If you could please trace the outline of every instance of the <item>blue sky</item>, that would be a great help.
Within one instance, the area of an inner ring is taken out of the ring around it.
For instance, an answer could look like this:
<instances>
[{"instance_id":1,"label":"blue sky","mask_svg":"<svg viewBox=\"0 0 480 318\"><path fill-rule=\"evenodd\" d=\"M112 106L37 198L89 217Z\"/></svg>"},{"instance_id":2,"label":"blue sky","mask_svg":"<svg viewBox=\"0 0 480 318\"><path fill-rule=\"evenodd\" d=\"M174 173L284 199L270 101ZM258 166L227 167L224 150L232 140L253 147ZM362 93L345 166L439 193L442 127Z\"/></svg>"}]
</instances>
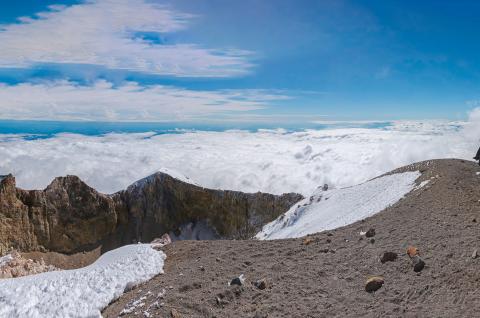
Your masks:
<instances>
[{"instance_id":1,"label":"blue sky","mask_svg":"<svg viewBox=\"0 0 480 318\"><path fill-rule=\"evenodd\" d=\"M473 1L393 1L197 0L144 1L140 0L54 1L19 1L2 3L0 13L0 119L192 122L301 122L321 120L374 120L438 118L463 119L469 110L478 106L480 70L478 33L480 29L480 3Z\"/></svg>"}]
</instances>

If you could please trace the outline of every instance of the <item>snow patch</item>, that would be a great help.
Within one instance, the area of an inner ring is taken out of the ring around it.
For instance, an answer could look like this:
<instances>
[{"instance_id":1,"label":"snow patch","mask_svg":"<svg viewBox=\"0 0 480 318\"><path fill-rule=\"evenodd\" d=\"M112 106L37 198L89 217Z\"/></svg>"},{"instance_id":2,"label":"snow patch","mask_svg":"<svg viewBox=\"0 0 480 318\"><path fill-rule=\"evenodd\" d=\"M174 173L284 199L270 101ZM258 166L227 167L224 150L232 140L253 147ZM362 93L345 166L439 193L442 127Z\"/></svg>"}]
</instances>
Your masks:
<instances>
[{"instance_id":1,"label":"snow patch","mask_svg":"<svg viewBox=\"0 0 480 318\"><path fill-rule=\"evenodd\" d=\"M143 307L145 304L145 300L148 298L145 296L143 296L138 299L134 300L130 303L128 303L126 307L120 312L120 316L132 313L139 308Z\"/></svg>"},{"instance_id":2,"label":"snow patch","mask_svg":"<svg viewBox=\"0 0 480 318\"><path fill-rule=\"evenodd\" d=\"M0 280L0 317L101 317L101 310L106 307L109 303L120 296L125 290L150 279L154 276L163 272L163 267L166 256L163 252L153 250L149 244L136 244L122 247L103 254L95 263L80 269L44 273L36 275L12 279Z\"/></svg>"},{"instance_id":3,"label":"snow patch","mask_svg":"<svg viewBox=\"0 0 480 318\"><path fill-rule=\"evenodd\" d=\"M176 179L185 183L194 184L192 185L200 186L200 185L189 177L181 173L176 170L165 168L161 168L157 171L166 174Z\"/></svg>"},{"instance_id":4,"label":"snow patch","mask_svg":"<svg viewBox=\"0 0 480 318\"><path fill-rule=\"evenodd\" d=\"M146 184L154 180L154 179L157 174L157 173L161 173L169 175L169 176L182 182L191 184L196 186L200 186L200 185L188 177L178 172L178 171L166 168L161 168L156 172L135 182L128 187L129 189L136 188L140 188L144 186Z\"/></svg>"},{"instance_id":5,"label":"snow patch","mask_svg":"<svg viewBox=\"0 0 480 318\"><path fill-rule=\"evenodd\" d=\"M414 189L415 191L420 189L427 185L430 181L431 180L425 180L423 181L418 185L416 186L415 187Z\"/></svg>"},{"instance_id":6,"label":"snow patch","mask_svg":"<svg viewBox=\"0 0 480 318\"><path fill-rule=\"evenodd\" d=\"M318 189L308 198L301 201L274 221L264 226L261 232L255 236L259 239L272 239L293 238L336 228L350 224L375 214L400 200L415 187L415 180L422 174L417 171L383 176L352 187L325 191Z\"/></svg>"}]
</instances>

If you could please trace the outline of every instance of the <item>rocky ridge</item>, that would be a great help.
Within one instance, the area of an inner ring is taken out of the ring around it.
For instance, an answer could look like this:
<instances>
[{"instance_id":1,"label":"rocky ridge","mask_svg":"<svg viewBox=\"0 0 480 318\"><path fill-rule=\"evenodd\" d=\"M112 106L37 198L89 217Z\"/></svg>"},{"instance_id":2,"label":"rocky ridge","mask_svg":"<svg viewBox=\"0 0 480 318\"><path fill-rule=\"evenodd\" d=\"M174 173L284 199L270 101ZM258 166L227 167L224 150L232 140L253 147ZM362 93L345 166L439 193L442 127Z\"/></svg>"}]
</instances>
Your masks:
<instances>
[{"instance_id":1,"label":"rocky ridge","mask_svg":"<svg viewBox=\"0 0 480 318\"><path fill-rule=\"evenodd\" d=\"M75 176L57 177L45 190L24 190L16 187L15 178L11 175L0 177L0 256L12 249L23 251L51 251L70 254L78 252L94 250L100 246L103 252L133 242L148 242L167 232L172 233L172 237L181 238L186 235L184 231L191 231L190 236L200 235L207 229L211 238L242 239L250 238L259 231L262 225L276 218L301 199L301 195L292 193L279 196L263 193L247 193L207 189L178 180L166 174L159 172L137 182L126 189L111 195L99 193Z\"/></svg>"}]
</instances>

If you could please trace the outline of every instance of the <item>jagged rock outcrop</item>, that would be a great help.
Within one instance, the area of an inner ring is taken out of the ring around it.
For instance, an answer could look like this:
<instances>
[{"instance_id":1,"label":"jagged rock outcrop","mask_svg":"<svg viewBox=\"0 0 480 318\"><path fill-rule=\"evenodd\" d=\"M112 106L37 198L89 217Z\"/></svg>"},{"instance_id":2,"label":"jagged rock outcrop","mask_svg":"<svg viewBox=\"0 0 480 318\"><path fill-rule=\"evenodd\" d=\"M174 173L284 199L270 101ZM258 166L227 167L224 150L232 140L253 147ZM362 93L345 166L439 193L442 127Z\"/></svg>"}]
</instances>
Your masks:
<instances>
[{"instance_id":1,"label":"jagged rock outcrop","mask_svg":"<svg viewBox=\"0 0 480 318\"><path fill-rule=\"evenodd\" d=\"M299 194L286 194L279 196L262 193L249 194L233 191L211 190L180 181L162 173L157 173L135 183L125 190L111 195L102 194L87 185L76 176L58 177L44 190L24 190L16 188L14 177L11 175L0 177L0 255L13 248L21 251L44 250L69 253L92 249L101 246L104 251L126 244L139 241L147 242L169 231L175 237L184 237L182 230L196 228L207 229L216 237L235 239L252 237L266 223L277 217L302 198Z\"/></svg>"},{"instance_id":2,"label":"jagged rock outcrop","mask_svg":"<svg viewBox=\"0 0 480 318\"><path fill-rule=\"evenodd\" d=\"M23 251L41 250L48 250L62 252L73 252L90 245L94 245L107 236L115 233L118 224L125 220L116 211L115 202L111 197L99 193L81 181L78 177L70 176L57 178L44 190L36 190L28 191L16 188L14 176L7 175L0 182L0 253L13 248Z\"/></svg>"}]
</instances>

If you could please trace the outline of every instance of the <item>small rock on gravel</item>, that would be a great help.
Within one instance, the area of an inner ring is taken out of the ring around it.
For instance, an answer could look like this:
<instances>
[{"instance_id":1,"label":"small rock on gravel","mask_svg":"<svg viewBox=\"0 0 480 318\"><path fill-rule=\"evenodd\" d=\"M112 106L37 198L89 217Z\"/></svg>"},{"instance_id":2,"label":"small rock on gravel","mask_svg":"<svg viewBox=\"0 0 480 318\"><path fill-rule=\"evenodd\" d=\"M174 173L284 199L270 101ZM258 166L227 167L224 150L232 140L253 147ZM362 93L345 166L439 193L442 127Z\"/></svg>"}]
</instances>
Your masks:
<instances>
[{"instance_id":1,"label":"small rock on gravel","mask_svg":"<svg viewBox=\"0 0 480 318\"><path fill-rule=\"evenodd\" d=\"M412 262L414 271L418 273L419 272L420 272L424 269L425 265L425 263L418 255L414 255L416 256L412 257Z\"/></svg>"},{"instance_id":2,"label":"small rock on gravel","mask_svg":"<svg viewBox=\"0 0 480 318\"><path fill-rule=\"evenodd\" d=\"M479 250L475 249L472 254L472 258L475 259L478 257L478 251Z\"/></svg>"},{"instance_id":3,"label":"small rock on gravel","mask_svg":"<svg viewBox=\"0 0 480 318\"><path fill-rule=\"evenodd\" d=\"M245 278L244 280L244 275L242 274L238 277L236 277L231 280L230 285L230 286L235 285L242 286L244 284Z\"/></svg>"},{"instance_id":4,"label":"small rock on gravel","mask_svg":"<svg viewBox=\"0 0 480 318\"><path fill-rule=\"evenodd\" d=\"M384 252L381 257L380 259L381 263L391 262L396 260L398 256L397 253L393 252Z\"/></svg>"},{"instance_id":5,"label":"small rock on gravel","mask_svg":"<svg viewBox=\"0 0 480 318\"><path fill-rule=\"evenodd\" d=\"M161 250L164 246L172 243L172 241L169 235L170 234L165 233L161 238L156 238L151 242L152 246L153 249L157 250Z\"/></svg>"},{"instance_id":6,"label":"small rock on gravel","mask_svg":"<svg viewBox=\"0 0 480 318\"><path fill-rule=\"evenodd\" d=\"M406 251L407 255L411 258L417 255L419 252L418 248L417 248L413 246L409 246Z\"/></svg>"},{"instance_id":7,"label":"small rock on gravel","mask_svg":"<svg viewBox=\"0 0 480 318\"><path fill-rule=\"evenodd\" d=\"M267 288L267 283L265 279L262 279L258 280L253 283L255 287L256 287L261 290L263 290Z\"/></svg>"},{"instance_id":8,"label":"small rock on gravel","mask_svg":"<svg viewBox=\"0 0 480 318\"><path fill-rule=\"evenodd\" d=\"M370 277L367 281L365 287L366 292L370 292L368 293L374 292L381 288L383 286L384 282L384 278L380 276L372 276L374 277Z\"/></svg>"},{"instance_id":9,"label":"small rock on gravel","mask_svg":"<svg viewBox=\"0 0 480 318\"><path fill-rule=\"evenodd\" d=\"M376 233L375 230L376 229L370 228L365 234L365 235L367 238L374 237Z\"/></svg>"},{"instance_id":10,"label":"small rock on gravel","mask_svg":"<svg viewBox=\"0 0 480 318\"><path fill-rule=\"evenodd\" d=\"M308 237L304 239L302 243L304 245L308 245L313 242L313 239L309 237Z\"/></svg>"}]
</instances>

